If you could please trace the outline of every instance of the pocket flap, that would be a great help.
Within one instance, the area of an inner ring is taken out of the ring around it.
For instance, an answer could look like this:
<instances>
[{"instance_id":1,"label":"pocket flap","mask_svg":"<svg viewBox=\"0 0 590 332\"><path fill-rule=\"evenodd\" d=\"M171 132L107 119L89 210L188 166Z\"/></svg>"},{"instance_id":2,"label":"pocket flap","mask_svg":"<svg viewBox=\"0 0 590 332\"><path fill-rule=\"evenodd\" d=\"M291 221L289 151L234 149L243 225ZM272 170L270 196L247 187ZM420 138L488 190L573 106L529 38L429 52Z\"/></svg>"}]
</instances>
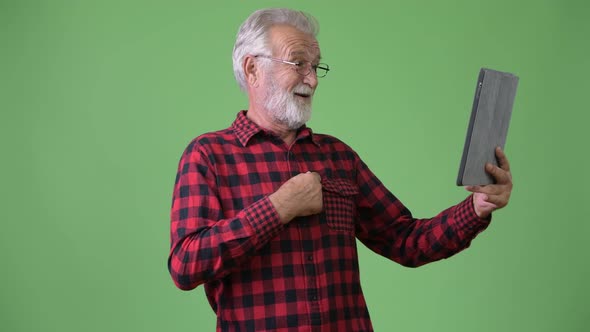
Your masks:
<instances>
[{"instance_id":1,"label":"pocket flap","mask_svg":"<svg viewBox=\"0 0 590 332\"><path fill-rule=\"evenodd\" d=\"M322 179L321 183L323 188L327 191L345 196L352 196L358 194L358 190L357 186L348 180L344 179Z\"/></svg>"}]
</instances>

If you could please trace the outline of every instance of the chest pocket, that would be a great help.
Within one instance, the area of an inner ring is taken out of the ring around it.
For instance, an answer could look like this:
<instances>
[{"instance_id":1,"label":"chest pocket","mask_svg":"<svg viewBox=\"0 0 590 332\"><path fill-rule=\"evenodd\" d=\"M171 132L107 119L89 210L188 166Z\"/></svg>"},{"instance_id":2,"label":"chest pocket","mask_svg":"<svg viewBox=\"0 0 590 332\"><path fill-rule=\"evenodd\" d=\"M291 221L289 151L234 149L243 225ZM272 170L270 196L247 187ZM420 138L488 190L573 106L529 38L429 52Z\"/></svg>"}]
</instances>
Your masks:
<instances>
[{"instance_id":1,"label":"chest pocket","mask_svg":"<svg viewBox=\"0 0 590 332\"><path fill-rule=\"evenodd\" d=\"M358 193L358 187L349 181L344 179L322 179L323 198L324 208L324 213L327 225L332 229L336 231L354 233L356 207L355 206L355 200Z\"/></svg>"}]
</instances>

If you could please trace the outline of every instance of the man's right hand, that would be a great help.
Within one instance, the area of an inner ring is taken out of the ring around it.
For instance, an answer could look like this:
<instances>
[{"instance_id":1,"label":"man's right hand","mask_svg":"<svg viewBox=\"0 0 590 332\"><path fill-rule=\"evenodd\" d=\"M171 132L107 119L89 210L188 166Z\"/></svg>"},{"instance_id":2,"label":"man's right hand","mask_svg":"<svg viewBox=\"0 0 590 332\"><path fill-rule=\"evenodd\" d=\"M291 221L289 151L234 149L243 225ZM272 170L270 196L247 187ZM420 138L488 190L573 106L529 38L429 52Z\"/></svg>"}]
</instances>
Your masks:
<instances>
[{"instance_id":1,"label":"man's right hand","mask_svg":"<svg viewBox=\"0 0 590 332\"><path fill-rule=\"evenodd\" d=\"M278 190L269 196L270 201L278 212L281 222L285 224L289 222L296 217L313 215L321 212L323 208L323 204L321 178L319 174L314 172L308 172L296 175L283 184Z\"/></svg>"}]
</instances>

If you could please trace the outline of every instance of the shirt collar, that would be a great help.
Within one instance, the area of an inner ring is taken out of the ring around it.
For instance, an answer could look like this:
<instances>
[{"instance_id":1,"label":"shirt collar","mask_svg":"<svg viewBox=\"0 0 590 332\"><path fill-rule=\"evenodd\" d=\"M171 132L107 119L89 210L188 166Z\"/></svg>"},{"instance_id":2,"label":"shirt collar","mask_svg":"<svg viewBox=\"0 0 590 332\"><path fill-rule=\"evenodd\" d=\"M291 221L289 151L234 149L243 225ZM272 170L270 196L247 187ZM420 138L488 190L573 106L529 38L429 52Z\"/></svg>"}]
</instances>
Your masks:
<instances>
[{"instance_id":1,"label":"shirt collar","mask_svg":"<svg viewBox=\"0 0 590 332\"><path fill-rule=\"evenodd\" d=\"M238 139L245 148L252 137L259 133L265 133L273 136L272 132L267 131L260 127L255 123L249 119L246 114L248 111L244 110L238 113L236 118L232 125L232 127ZM312 129L304 125L298 130L296 140L297 141L304 138L309 137L313 143L319 146L319 143L313 134Z\"/></svg>"}]
</instances>

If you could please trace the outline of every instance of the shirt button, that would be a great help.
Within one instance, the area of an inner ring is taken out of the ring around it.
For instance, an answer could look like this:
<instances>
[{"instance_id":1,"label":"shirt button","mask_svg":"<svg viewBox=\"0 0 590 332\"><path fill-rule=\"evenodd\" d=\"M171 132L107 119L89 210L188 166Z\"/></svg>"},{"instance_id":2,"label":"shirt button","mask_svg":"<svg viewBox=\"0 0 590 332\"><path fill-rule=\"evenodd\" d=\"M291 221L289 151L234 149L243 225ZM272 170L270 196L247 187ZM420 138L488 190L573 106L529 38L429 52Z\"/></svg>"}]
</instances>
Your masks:
<instances>
[{"instance_id":1,"label":"shirt button","mask_svg":"<svg viewBox=\"0 0 590 332\"><path fill-rule=\"evenodd\" d=\"M313 256L311 255L310 254L307 258L308 261L313 261Z\"/></svg>"},{"instance_id":2,"label":"shirt button","mask_svg":"<svg viewBox=\"0 0 590 332\"><path fill-rule=\"evenodd\" d=\"M318 298L315 294L313 297L312 295L312 300L315 301L317 301Z\"/></svg>"}]
</instances>

